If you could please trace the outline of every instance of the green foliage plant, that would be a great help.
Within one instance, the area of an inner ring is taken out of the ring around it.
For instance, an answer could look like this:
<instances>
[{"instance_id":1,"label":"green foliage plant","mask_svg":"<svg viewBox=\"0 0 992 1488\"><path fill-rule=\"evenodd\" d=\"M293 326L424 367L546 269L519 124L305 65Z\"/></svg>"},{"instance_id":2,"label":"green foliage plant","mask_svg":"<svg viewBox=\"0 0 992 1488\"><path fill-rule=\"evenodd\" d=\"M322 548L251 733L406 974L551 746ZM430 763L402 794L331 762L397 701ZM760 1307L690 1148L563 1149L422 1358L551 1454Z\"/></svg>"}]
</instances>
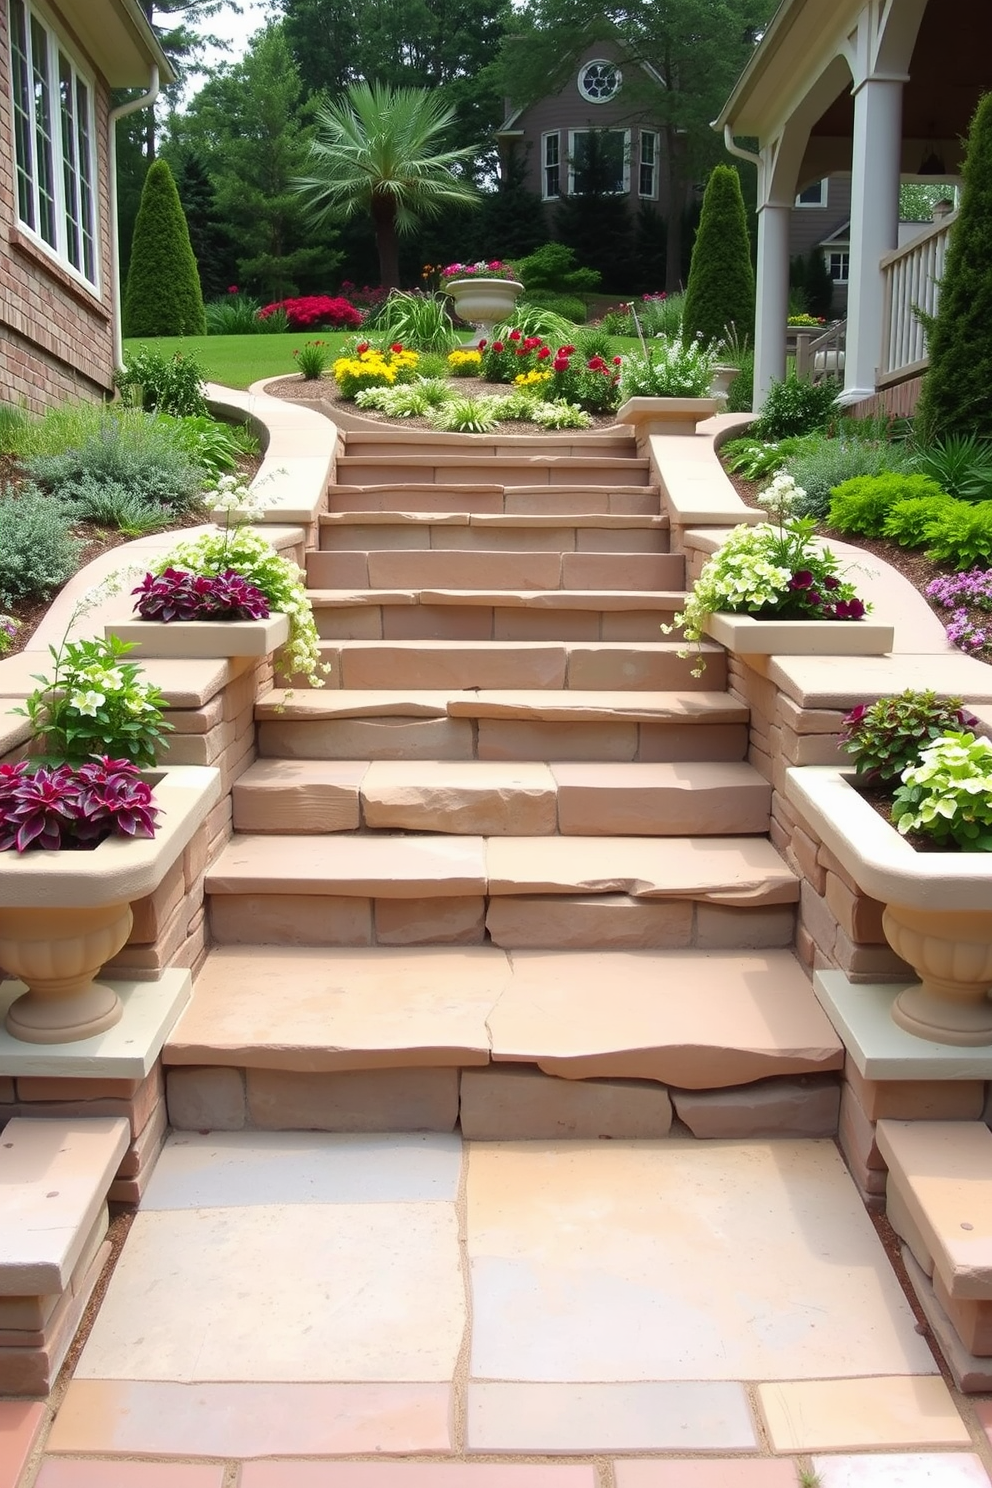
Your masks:
<instances>
[{"instance_id":1,"label":"green foliage plant","mask_svg":"<svg viewBox=\"0 0 992 1488\"><path fill-rule=\"evenodd\" d=\"M784 379L773 383L769 389L760 413L751 428L751 433L756 437L775 440L790 436L797 436L825 429L837 415L836 398L841 389L837 381L830 379L817 383L800 379L792 372Z\"/></svg>"},{"instance_id":2,"label":"green foliage plant","mask_svg":"<svg viewBox=\"0 0 992 1488\"><path fill-rule=\"evenodd\" d=\"M547 292L559 295L579 295L597 290L601 281L601 274L596 270L577 265L575 250L563 242L553 241L544 244L517 262L517 272L526 292Z\"/></svg>"},{"instance_id":3,"label":"green foliage plant","mask_svg":"<svg viewBox=\"0 0 992 1488\"><path fill-rule=\"evenodd\" d=\"M0 605L9 605L26 598L46 600L68 579L75 570L83 542L70 532L70 521L65 504L42 491L37 485L26 483L16 490L10 487L0 487Z\"/></svg>"},{"instance_id":4,"label":"green foliage plant","mask_svg":"<svg viewBox=\"0 0 992 1488\"><path fill-rule=\"evenodd\" d=\"M259 440L247 424L237 425L205 416L176 417L159 413L157 417L159 423L166 426L191 463L203 470L208 480L214 480L226 471L235 469L240 458L257 455L259 451Z\"/></svg>"},{"instance_id":5,"label":"green foliage plant","mask_svg":"<svg viewBox=\"0 0 992 1488\"><path fill-rule=\"evenodd\" d=\"M724 443L720 449L721 460L729 472L739 474L745 479L753 481L763 479L774 474L783 467L790 445L797 441L766 441L746 436Z\"/></svg>"},{"instance_id":6,"label":"green foliage plant","mask_svg":"<svg viewBox=\"0 0 992 1488\"><path fill-rule=\"evenodd\" d=\"M972 120L962 173L963 187L958 217L949 241L937 314L928 334L929 369L925 375L916 419L929 440L953 434L973 434L983 438L992 438L992 341L988 332L992 321L992 92L981 97Z\"/></svg>"},{"instance_id":7,"label":"green foliage plant","mask_svg":"<svg viewBox=\"0 0 992 1488\"><path fill-rule=\"evenodd\" d=\"M900 833L920 832L942 848L954 847L966 851L992 851L992 741L965 731L948 733L932 742L922 753L919 762L903 771L902 783L893 796L891 818Z\"/></svg>"},{"instance_id":8,"label":"green foliage plant","mask_svg":"<svg viewBox=\"0 0 992 1488\"><path fill-rule=\"evenodd\" d=\"M582 325L587 319L587 309L584 301L578 297L541 291L525 291L518 304L531 306L549 311L576 325Z\"/></svg>"},{"instance_id":9,"label":"green foliage plant","mask_svg":"<svg viewBox=\"0 0 992 1488\"><path fill-rule=\"evenodd\" d=\"M326 342L319 339L306 343L293 354L304 381L320 380L326 370L331 354Z\"/></svg>"},{"instance_id":10,"label":"green foliage plant","mask_svg":"<svg viewBox=\"0 0 992 1488\"><path fill-rule=\"evenodd\" d=\"M694 244L684 306L682 336L687 339L701 335L705 341L719 341L732 331L749 338L753 333L755 310L755 282L747 223L738 172L730 165L716 165L710 174L703 198L701 217Z\"/></svg>"},{"instance_id":11,"label":"green foliage plant","mask_svg":"<svg viewBox=\"0 0 992 1488\"><path fill-rule=\"evenodd\" d=\"M524 336L538 336L553 344L568 343L576 333L576 327L572 322L552 309L538 304L519 302L515 308L513 320L494 327L491 339L506 338L514 328Z\"/></svg>"},{"instance_id":12,"label":"green foliage plant","mask_svg":"<svg viewBox=\"0 0 992 1488\"><path fill-rule=\"evenodd\" d=\"M798 515L811 515L821 522L827 518L832 489L860 476L880 476L892 471L908 471L913 463L911 453L904 444L857 437L856 430L848 430L846 420L842 420L830 436L815 433L792 441L783 441L785 447L791 445L783 467L806 493L797 510Z\"/></svg>"},{"instance_id":13,"label":"green foliage plant","mask_svg":"<svg viewBox=\"0 0 992 1488\"><path fill-rule=\"evenodd\" d=\"M163 159L157 159L148 169L134 231L122 309L124 334L131 337L146 336L201 335L207 330L199 277L180 200L170 168Z\"/></svg>"},{"instance_id":14,"label":"green foliage plant","mask_svg":"<svg viewBox=\"0 0 992 1488\"><path fill-rule=\"evenodd\" d=\"M356 406L364 410L378 411L392 418L426 417L430 411L448 402L456 395L443 379L419 379L414 382L388 386L372 387L360 390L355 397Z\"/></svg>"},{"instance_id":15,"label":"green foliage plant","mask_svg":"<svg viewBox=\"0 0 992 1488\"><path fill-rule=\"evenodd\" d=\"M449 432L474 433L488 433L498 428L500 399L491 397L464 398L456 396L430 412L430 421L435 428Z\"/></svg>"},{"instance_id":16,"label":"green foliage plant","mask_svg":"<svg viewBox=\"0 0 992 1488\"><path fill-rule=\"evenodd\" d=\"M929 534L926 555L932 562L951 565L955 571L967 570L979 564L987 566L992 558L992 500L973 504L957 502L942 513Z\"/></svg>"},{"instance_id":17,"label":"green foliage plant","mask_svg":"<svg viewBox=\"0 0 992 1488\"><path fill-rule=\"evenodd\" d=\"M458 335L452 324L446 299L441 295L394 290L366 319L365 328L381 340L398 341L418 352L438 352L446 355L457 343Z\"/></svg>"},{"instance_id":18,"label":"green foliage plant","mask_svg":"<svg viewBox=\"0 0 992 1488\"><path fill-rule=\"evenodd\" d=\"M963 709L962 698L940 698L934 691L908 689L898 695L883 697L872 703L858 705L845 716L840 737L844 750L853 757L857 777L867 785L895 785L907 767L918 763L925 748L947 732L972 726L974 721Z\"/></svg>"},{"instance_id":19,"label":"green foliage plant","mask_svg":"<svg viewBox=\"0 0 992 1488\"><path fill-rule=\"evenodd\" d=\"M36 675L40 686L26 698L24 707L11 710L28 716L41 756L49 761L78 763L96 755L129 760L140 768L153 767L166 732L173 726L164 719L165 698L154 685L142 679L140 664L125 659L134 645L113 635L74 642L63 639L58 647L49 647L53 665L50 675Z\"/></svg>"},{"instance_id":20,"label":"green foliage plant","mask_svg":"<svg viewBox=\"0 0 992 1488\"><path fill-rule=\"evenodd\" d=\"M579 405L563 399L555 399L549 401L537 400L530 416L531 420L540 427L553 430L569 428L588 428L592 421L589 413Z\"/></svg>"},{"instance_id":21,"label":"green foliage plant","mask_svg":"<svg viewBox=\"0 0 992 1488\"><path fill-rule=\"evenodd\" d=\"M262 306L260 300L233 287L225 297L207 303L204 308L207 335L237 335L260 334L268 329L267 320L259 317L258 312Z\"/></svg>"},{"instance_id":22,"label":"green foliage plant","mask_svg":"<svg viewBox=\"0 0 992 1488\"><path fill-rule=\"evenodd\" d=\"M117 530L132 539L167 527L175 520L170 507L158 501L144 499L133 487L116 481L99 480L85 473L73 487L72 517Z\"/></svg>"},{"instance_id":23,"label":"green foliage plant","mask_svg":"<svg viewBox=\"0 0 992 1488\"><path fill-rule=\"evenodd\" d=\"M449 365L447 357L437 352L427 352L421 354L418 362L416 375L420 379L435 382L445 380L453 370Z\"/></svg>"},{"instance_id":24,"label":"green foliage plant","mask_svg":"<svg viewBox=\"0 0 992 1488\"><path fill-rule=\"evenodd\" d=\"M930 540L932 534L945 519L955 504L955 498L941 494L928 497L914 498L898 501L887 510L882 526L882 535L895 541L899 546L913 549L925 547Z\"/></svg>"},{"instance_id":25,"label":"green foliage plant","mask_svg":"<svg viewBox=\"0 0 992 1488\"><path fill-rule=\"evenodd\" d=\"M701 398L709 395L713 371L718 359L717 342L660 340L646 347L644 354L630 353L622 358L619 380L620 402L635 397L678 397Z\"/></svg>"},{"instance_id":26,"label":"green foliage plant","mask_svg":"<svg viewBox=\"0 0 992 1488\"><path fill-rule=\"evenodd\" d=\"M194 356L177 350L170 358L144 345L138 351L124 350L124 366L115 376L115 383L129 405L151 411L159 411L177 416L202 416L207 413L202 369Z\"/></svg>"},{"instance_id":27,"label":"green foliage plant","mask_svg":"<svg viewBox=\"0 0 992 1488\"><path fill-rule=\"evenodd\" d=\"M944 491L953 496L966 501L979 501L992 498L992 441L969 434L949 434L922 449L915 457L915 468L936 481Z\"/></svg>"},{"instance_id":28,"label":"green foliage plant","mask_svg":"<svg viewBox=\"0 0 992 1488\"><path fill-rule=\"evenodd\" d=\"M24 437L24 431L29 419L23 410L7 404L0 404L0 454L15 453Z\"/></svg>"},{"instance_id":29,"label":"green foliage plant","mask_svg":"<svg viewBox=\"0 0 992 1488\"><path fill-rule=\"evenodd\" d=\"M875 537L882 534L887 513L896 502L913 499L938 497L943 494L937 484L926 476L893 472L874 476L860 476L841 483L831 493L828 521L832 528L842 533Z\"/></svg>"},{"instance_id":30,"label":"green foliage plant","mask_svg":"<svg viewBox=\"0 0 992 1488\"><path fill-rule=\"evenodd\" d=\"M78 444L59 453L37 454L24 457L23 464L31 479L64 502L90 501L94 486L104 484L130 492L145 502L156 501L176 511L193 510L202 503L203 477L175 437L172 426L152 416L113 405Z\"/></svg>"},{"instance_id":31,"label":"green foliage plant","mask_svg":"<svg viewBox=\"0 0 992 1488\"><path fill-rule=\"evenodd\" d=\"M727 411L737 413L753 411L754 353L750 349L742 355L737 376L732 381L728 390L727 401Z\"/></svg>"}]
</instances>

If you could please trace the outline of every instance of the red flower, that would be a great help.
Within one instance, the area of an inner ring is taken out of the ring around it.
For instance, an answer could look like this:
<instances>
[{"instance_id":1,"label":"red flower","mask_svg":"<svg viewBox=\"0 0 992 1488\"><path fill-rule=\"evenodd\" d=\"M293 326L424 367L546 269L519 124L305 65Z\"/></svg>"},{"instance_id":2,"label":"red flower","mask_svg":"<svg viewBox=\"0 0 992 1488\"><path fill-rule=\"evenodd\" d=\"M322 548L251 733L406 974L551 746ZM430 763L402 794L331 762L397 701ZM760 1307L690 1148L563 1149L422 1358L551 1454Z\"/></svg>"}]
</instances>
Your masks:
<instances>
[{"instance_id":1,"label":"red flower","mask_svg":"<svg viewBox=\"0 0 992 1488\"><path fill-rule=\"evenodd\" d=\"M559 348L558 356L570 357L576 351L576 347L573 345L565 345Z\"/></svg>"},{"instance_id":2,"label":"red flower","mask_svg":"<svg viewBox=\"0 0 992 1488\"><path fill-rule=\"evenodd\" d=\"M482 352L488 344L486 338L481 338L477 344L477 349Z\"/></svg>"},{"instance_id":3,"label":"red flower","mask_svg":"<svg viewBox=\"0 0 992 1488\"><path fill-rule=\"evenodd\" d=\"M522 339L522 334L518 329L513 329L509 334L509 340L518 341Z\"/></svg>"},{"instance_id":4,"label":"red flower","mask_svg":"<svg viewBox=\"0 0 992 1488\"><path fill-rule=\"evenodd\" d=\"M502 353L505 349L503 341L495 341L492 345L492 351L496 353Z\"/></svg>"},{"instance_id":5,"label":"red flower","mask_svg":"<svg viewBox=\"0 0 992 1488\"><path fill-rule=\"evenodd\" d=\"M395 354L401 353L404 349L402 343L392 343L390 347L390 351Z\"/></svg>"},{"instance_id":6,"label":"red flower","mask_svg":"<svg viewBox=\"0 0 992 1488\"><path fill-rule=\"evenodd\" d=\"M541 338L536 336L531 336L524 339L523 344L525 349L530 350L541 345Z\"/></svg>"},{"instance_id":7,"label":"red flower","mask_svg":"<svg viewBox=\"0 0 992 1488\"><path fill-rule=\"evenodd\" d=\"M622 359L619 355L612 358L612 364L615 366L622 366Z\"/></svg>"},{"instance_id":8,"label":"red flower","mask_svg":"<svg viewBox=\"0 0 992 1488\"><path fill-rule=\"evenodd\" d=\"M537 353L537 360L544 360L550 356L550 350L546 347L542 347Z\"/></svg>"},{"instance_id":9,"label":"red flower","mask_svg":"<svg viewBox=\"0 0 992 1488\"><path fill-rule=\"evenodd\" d=\"M553 370L556 372L566 372L569 368L569 362L567 358L562 358L560 352L553 363Z\"/></svg>"},{"instance_id":10,"label":"red flower","mask_svg":"<svg viewBox=\"0 0 992 1488\"><path fill-rule=\"evenodd\" d=\"M366 341L362 341L357 344L356 348L356 352L359 356L369 350L369 343Z\"/></svg>"},{"instance_id":11,"label":"red flower","mask_svg":"<svg viewBox=\"0 0 992 1488\"><path fill-rule=\"evenodd\" d=\"M587 362L587 369L595 371L603 371L607 370L607 365L601 356L595 355Z\"/></svg>"}]
</instances>

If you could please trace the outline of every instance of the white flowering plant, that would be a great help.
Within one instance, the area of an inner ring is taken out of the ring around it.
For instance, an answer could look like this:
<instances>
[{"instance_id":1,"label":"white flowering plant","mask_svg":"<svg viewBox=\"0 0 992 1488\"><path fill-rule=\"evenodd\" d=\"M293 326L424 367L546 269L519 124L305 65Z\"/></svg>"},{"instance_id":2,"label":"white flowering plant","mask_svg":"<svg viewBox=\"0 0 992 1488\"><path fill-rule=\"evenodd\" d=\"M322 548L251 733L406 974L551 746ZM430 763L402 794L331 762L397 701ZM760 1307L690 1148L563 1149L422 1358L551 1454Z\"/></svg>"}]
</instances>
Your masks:
<instances>
[{"instance_id":1,"label":"white flowering plant","mask_svg":"<svg viewBox=\"0 0 992 1488\"><path fill-rule=\"evenodd\" d=\"M196 575L217 576L233 572L240 576L264 595L271 612L284 612L290 621L290 638L279 659L279 669L285 676L304 675L310 686L321 687L329 667L321 662L318 635L302 569L293 561L278 553L261 534L244 524L259 516L265 505L259 495L236 477L226 476L219 481L214 509L226 513L225 526L191 541L180 542L151 569L154 576L162 575L166 569L184 569Z\"/></svg>"},{"instance_id":2,"label":"white flowering plant","mask_svg":"<svg viewBox=\"0 0 992 1488\"><path fill-rule=\"evenodd\" d=\"M776 477L758 501L779 518L778 524L737 525L719 550L705 562L681 612L675 614L675 625L681 626L686 641L700 643L709 617L719 611L766 618L818 620L859 620L872 608L856 596L854 584L840 577L838 557L830 548L817 544L814 518L786 518L789 511L804 492L786 475ZM701 676L705 666L700 655L692 675ZM662 626L667 634L674 627ZM678 654L688 656L688 648Z\"/></svg>"}]
</instances>

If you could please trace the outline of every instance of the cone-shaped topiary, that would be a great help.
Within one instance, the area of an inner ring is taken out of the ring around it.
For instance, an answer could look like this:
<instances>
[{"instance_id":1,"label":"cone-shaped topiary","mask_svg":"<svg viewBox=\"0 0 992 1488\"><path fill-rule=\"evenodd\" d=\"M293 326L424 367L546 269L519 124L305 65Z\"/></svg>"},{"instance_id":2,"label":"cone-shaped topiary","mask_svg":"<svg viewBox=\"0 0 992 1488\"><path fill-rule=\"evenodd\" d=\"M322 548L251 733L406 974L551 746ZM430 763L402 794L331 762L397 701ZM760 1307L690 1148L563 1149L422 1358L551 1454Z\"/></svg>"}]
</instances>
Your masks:
<instances>
[{"instance_id":1,"label":"cone-shaped topiary","mask_svg":"<svg viewBox=\"0 0 992 1488\"><path fill-rule=\"evenodd\" d=\"M739 341L753 341L755 306L755 284L745 209L737 172L731 166L719 165L713 169L706 186L699 225L693 247L683 315L683 338L688 339L701 334L704 340L724 339L731 327Z\"/></svg>"},{"instance_id":2,"label":"cone-shaped topiary","mask_svg":"<svg viewBox=\"0 0 992 1488\"><path fill-rule=\"evenodd\" d=\"M134 231L129 268L122 306L123 330L127 337L194 335L206 334L203 300L197 268L184 215L173 176L165 160L156 160L147 172Z\"/></svg>"},{"instance_id":3,"label":"cone-shaped topiary","mask_svg":"<svg viewBox=\"0 0 992 1488\"><path fill-rule=\"evenodd\" d=\"M992 438L992 93L982 96L971 124L963 173L963 190L958 218L951 232L936 318L927 326L930 367L924 379L917 417L926 438L931 439L961 432Z\"/></svg>"}]
</instances>

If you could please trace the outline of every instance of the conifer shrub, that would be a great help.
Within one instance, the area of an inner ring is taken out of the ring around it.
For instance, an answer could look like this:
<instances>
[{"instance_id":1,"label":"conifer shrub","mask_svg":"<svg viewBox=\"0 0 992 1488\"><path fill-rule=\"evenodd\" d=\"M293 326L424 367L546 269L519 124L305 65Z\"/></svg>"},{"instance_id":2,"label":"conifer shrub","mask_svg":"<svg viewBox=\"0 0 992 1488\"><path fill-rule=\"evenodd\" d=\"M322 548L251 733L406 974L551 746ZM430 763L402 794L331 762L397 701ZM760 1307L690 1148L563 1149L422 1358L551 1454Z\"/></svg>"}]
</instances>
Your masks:
<instances>
[{"instance_id":1,"label":"conifer shrub","mask_svg":"<svg viewBox=\"0 0 992 1488\"><path fill-rule=\"evenodd\" d=\"M755 283L746 215L738 174L732 166L718 165L712 170L704 194L700 221L694 244L684 306L682 333L685 340L698 335L705 341L722 340L730 333L742 342L753 336L755 312Z\"/></svg>"},{"instance_id":2,"label":"conifer shrub","mask_svg":"<svg viewBox=\"0 0 992 1488\"><path fill-rule=\"evenodd\" d=\"M176 185L166 161L156 159L147 173L135 226L122 310L125 337L203 335L206 331L205 312L197 267Z\"/></svg>"}]
</instances>

